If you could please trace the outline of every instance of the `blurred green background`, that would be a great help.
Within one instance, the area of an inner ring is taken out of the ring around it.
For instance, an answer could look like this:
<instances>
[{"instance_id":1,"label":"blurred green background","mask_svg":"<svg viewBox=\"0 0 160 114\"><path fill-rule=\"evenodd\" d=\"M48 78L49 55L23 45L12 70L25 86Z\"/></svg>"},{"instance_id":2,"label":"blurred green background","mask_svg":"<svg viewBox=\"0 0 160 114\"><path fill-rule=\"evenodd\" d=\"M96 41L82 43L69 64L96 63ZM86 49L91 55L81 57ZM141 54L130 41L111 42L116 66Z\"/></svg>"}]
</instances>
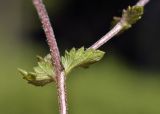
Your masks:
<instances>
[{"instance_id":1,"label":"blurred green background","mask_svg":"<svg viewBox=\"0 0 160 114\"><path fill-rule=\"evenodd\" d=\"M102 50L106 51L106 55L104 59L98 63L93 65L88 69L86 70L79 68L74 71L68 77L67 81L69 109L69 114L97 114L101 113L106 114L160 114L160 79L159 62L160 64L159 55L159 40L154 39L154 37L159 38L158 33L160 23L155 20L160 18L153 19L151 16L156 16L157 14L154 15L153 11L157 11L159 1L156 0L148 5L144 18L130 30L123 35L119 36L119 38L111 40L106 46L102 47ZM17 71L19 67L30 71L36 64L36 55L46 55L49 51L40 23L35 10L32 4L31 0L12 0L14 1L6 0L4 1L0 0L0 70L0 114L58 114L58 109L56 89L54 84L50 84L44 87L37 87L27 84L26 82ZM111 17L121 11L121 9L129 4L134 4L136 0L130 2L126 0L117 1L105 1L101 0L93 1L89 0L88 2L77 0L78 1L70 0L67 1L63 0L45 0L46 5L54 25L58 44L62 53L63 53L64 49L69 49L74 46L78 48L79 47L85 45L86 47L90 45L94 42L108 30L110 25Z\"/></svg>"}]
</instances>

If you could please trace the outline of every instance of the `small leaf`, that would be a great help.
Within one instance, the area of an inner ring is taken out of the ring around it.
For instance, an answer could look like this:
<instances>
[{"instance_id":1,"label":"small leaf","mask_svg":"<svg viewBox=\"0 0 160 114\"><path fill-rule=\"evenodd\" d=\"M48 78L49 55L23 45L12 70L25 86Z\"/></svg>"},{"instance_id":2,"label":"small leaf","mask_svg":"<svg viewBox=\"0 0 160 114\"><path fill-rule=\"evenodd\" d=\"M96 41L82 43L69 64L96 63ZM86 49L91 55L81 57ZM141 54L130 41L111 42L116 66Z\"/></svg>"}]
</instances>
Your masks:
<instances>
[{"instance_id":1,"label":"small leaf","mask_svg":"<svg viewBox=\"0 0 160 114\"><path fill-rule=\"evenodd\" d=\"M142 6L131 6L133 7L129 6L126 10L124 9L122 13L122 17L114 17L113 20L112 24L114 24L114 25L120 21L121 19L123 24L124 30L128 29L140 19L141 19L142 16L144 12L144 7Z\"/></svg>"},{"instance_id":2,"label":"small leaf","mask_svg":"<svg viewBox=\"0 0 160 114\"><path fill-rule=\"evenodd\" d=\"M88 66L96 62L97 62L102 59L103 55L104 57L105 52L99 50L89 49L85 50L83 46L82 48L75 50L77 49L73 48L68 52L69 51L65 51L65 55L63 56L62 57L62 63L65 70L66 75L67 74L73 69L76 67L85 67L83 68L90 67Z\"/></svg>"},{"instance_id":3,"label":"small leaf","mask_svg":"<svg viewBox=\"0 0 160 114\"><path fill-rule=\"evenodd\" d=\"M20 69L17 70L23 75L23 79L27 80L28 82L28 83L32 84L36 86L43 86L53 81L52 77L55 75L53 69L51 58L52 57L48 54L46 57L42 58L43 57L38 57L38 66L37 66L33 68L34 70L34 72L28 72L24 70Z\"/></svg>"},{"instance_id":4,"label":"small leaf","mask_svg":"<svg viewBox=\"0 0 160 114\"><path fill-rule=\"evenodd\" d=\"M126 26L125 24L127 30L129 28L133 25L131 24L135 24L139 19L141 19L142 14L143 16L144 8L141 6L134 6L130 7L130 5L127 10L123 10L122 18L125 20L126 24Z\"/></svg>"}]
</instances>

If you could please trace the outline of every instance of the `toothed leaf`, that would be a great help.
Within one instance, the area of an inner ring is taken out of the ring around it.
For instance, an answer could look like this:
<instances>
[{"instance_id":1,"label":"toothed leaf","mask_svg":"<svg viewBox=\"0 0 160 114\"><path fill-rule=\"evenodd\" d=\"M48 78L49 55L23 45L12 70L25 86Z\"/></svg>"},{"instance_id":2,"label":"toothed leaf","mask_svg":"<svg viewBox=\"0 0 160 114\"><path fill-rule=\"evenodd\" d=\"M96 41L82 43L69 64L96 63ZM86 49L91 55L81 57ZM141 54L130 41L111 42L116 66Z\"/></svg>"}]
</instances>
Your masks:
<instances>
[{"instance_id":1,"label":"toothed leaf","mask_svg":"<svg viewBox=\"0 0 160 114\"><path fill-rule=\"evenodd\" d=\"M52 57L48 54L47 56L43 58L41 57L37 57L38 59L38 66L37 66L33 68L34 70L34 72L28 72L24 70L20 69L18 69L21 74L23 75L23 79L27 80L28 82L28 83L32 84L36 86L43 86L53 81L52 76L54 76L55 75L53 69L51 58Z\"/></svg>"},{"instance_id":2,"label":"toothed leaf","mask_svg":"<svg viewBox=\"0 0 160 114\"><path fill-rule=\"evenodd\" d=\"M99 61L100 60L101 60L105 53L105 52L98 50L91 49L87 49L85 50L83 46L82 48L78 49L73 48L68 52L69 51L65 51L65 55L63 56L62 57L62 63L66 73L67 74L73 69L76 67L85 67L85 68L94 63Z\"/></svg>"}]
</instances>

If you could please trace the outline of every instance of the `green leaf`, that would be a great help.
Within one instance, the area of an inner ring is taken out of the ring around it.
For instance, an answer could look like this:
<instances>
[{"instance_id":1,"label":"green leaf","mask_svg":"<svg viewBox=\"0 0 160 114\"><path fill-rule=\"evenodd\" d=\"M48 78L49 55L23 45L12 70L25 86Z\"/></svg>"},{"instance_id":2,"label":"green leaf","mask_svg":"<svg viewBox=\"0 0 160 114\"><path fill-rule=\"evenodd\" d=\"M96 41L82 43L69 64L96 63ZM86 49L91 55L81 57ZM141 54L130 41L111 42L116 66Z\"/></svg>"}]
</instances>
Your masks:
<instances>
[{"instance_id":1,"label":"green leaf","mask_svg":"<svg viewBox=\"0 0 160 114\"><path fill-rule=\"evenodd\" d=\"M114 25L120 21L121 19L122 21L122 25L123 23L124 30L128 29L140 19L141 19L142 16L144 12L144 7L140 6L131 6L133 7L129 6L126 10L124 9L122 13L122 17L114 17L113 20L112 24Z\"/></svg>"},{"instance_id":2,"label":"green leaf","mask_svg":"<svg viewBox=\"0 0 160 114\"><path fill-rule=\"evenodd\" d=\"M23 75L23 79L27 80L28 82L28 83L32 84L36 86L43 86L53 81L53 78L51 78L55 76L53 69L51 58L50 54L49 53L47 56L43 58L39 56L37 57L38 59L38 66L37 66L33 68L34 70L34 72L28 72L24 70L20 69L17 70Z\"/></svg>"},{"instance_id":3,"label":"green leaf","mask_svg":"<svg viewBox=\"0 0 160 114\"><path fill-rule=\"evenodd\" d=\"M134 6L130 7L130 5L127 10L123 10L122 18L126 21L124 22L126 22L124 26L125 26L127 30L129 28L133 25L131 24L135 24L139 19L141 19L142 14L143 16L144 8L141 6Z\"/></svg>"},{"instance_id":4,"label":"green leaf","mask_svg":"<svg viewBox=\"0 0 160 114\"><path fill-rule=\"evenodd\" d=\"M90 49L85 50L82 46L82 48L76 50L75 48L71 49L68 53L68 51L65 51L65 55L61 57L62 64L64 68L65 72L65 75L67 75L70 71L76 67L85 67L83 68L89 67L89 65L94 63L98 61L103 57L104 53L103 51ZM54 81L53 79L55 79L55 75L54 68L52 64L51 55L49 54L43 58L39 56L37 57L38 59L38 66L34 67L33 70L35 71L31 72L28 72L24 70L20 69L17 70L23 75L23 79L27 80L28 82L28 83L32 84L36 86L43 86Z\"/></svg>"},{"instance_id":5,"label":"green leaf","mask_svg":"<svg viewBox=\"0 0 160 114\"><path fill-rule=\"evenodd\" d=\"M69 51L65 51L65 55L63 56L62 57L62 63L65 70L66 75L67 74L73 69L77 67L83 67L85 68L90 67L88 66L96 62L97 62L102 59L103 55L104 57L105 52L98 50L91 49L87 49L85 50L83 46L82 48L75 50L77 49L73 48L68 52Z\"/></svg>"}]
</instances>

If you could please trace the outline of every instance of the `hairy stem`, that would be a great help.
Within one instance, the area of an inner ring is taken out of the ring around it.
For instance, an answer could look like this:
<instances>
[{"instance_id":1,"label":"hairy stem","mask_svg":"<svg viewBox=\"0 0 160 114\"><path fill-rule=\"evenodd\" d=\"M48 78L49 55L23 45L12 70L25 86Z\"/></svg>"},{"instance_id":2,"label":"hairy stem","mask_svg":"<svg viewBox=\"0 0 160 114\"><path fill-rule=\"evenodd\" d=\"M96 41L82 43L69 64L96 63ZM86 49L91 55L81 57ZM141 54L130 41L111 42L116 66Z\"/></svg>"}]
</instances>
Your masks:
<instances>
[{"instance_id":1,"label":"hairy stem","mask_svg":"<svg viewBox=\"0 0 160 114\"><path fill-rule=\"evenodd\" d=\"M120 32L123 28L124 23L126 23L122 17L119 22L105 35L92 45L90 48L95 49L97 49L103 45L116 35ZM135 6L144 6L151 0L139 0L136 4Z\"/></svg>"},{"instance_id":2,"label":"hairy stem","mask_svg":"<svg viewBox=\"0 0 160 114\"><path fill-rule=\"evenodd\" d=\"M55 71L56 79L54 79L56 82L58 96L59 108L60 114L67 114L67 103L66 92L65 81L65 77L60 61L60 56L59 51L55 37L52 26L51 25L48 14L44 5L42 1L43 0L33 0L33 3L36 9L42 24L47 40L50 50L50 51L52 58L52 63L54 67Z\"/></svg>"},{"instance_id":3,"label":"hairy stem","mask_svg":"<svg viewBox=\"0 0 160 114\"><path fill-rule=\"evenodd\" d=\"M58 103L59 101L60 108L59 106L60 110L59 108L60 114L67 114L67 100L66 95L67 97L66 87L66 83L65 85L66 79L64 71L62 71L61 74L56 83L57 83L57 87L59 100Z\"/></svg>"}]
</instances>

